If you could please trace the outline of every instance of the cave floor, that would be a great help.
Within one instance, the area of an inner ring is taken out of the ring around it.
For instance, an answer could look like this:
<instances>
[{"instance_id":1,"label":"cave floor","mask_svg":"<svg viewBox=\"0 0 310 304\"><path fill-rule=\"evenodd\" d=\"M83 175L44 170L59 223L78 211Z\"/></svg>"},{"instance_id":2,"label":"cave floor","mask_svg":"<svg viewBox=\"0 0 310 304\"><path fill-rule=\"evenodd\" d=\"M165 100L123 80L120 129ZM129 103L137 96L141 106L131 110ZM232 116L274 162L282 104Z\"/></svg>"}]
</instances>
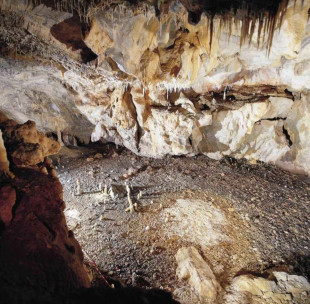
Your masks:
<instances>
[{"instance_id":1,"label":"cave floor","mask_svg":"<svg viewBox=\"0 0 310 304\"><path fill-rule=\"evenodd\" d=\"M214 161L202 155L193 157L168 157L164 159L151 159L137 156L124 149L117 149L111 145L88 148L63 148L59 155L52 157L64 190L65 212L68 224L87 255L107 277L117 279L129 286L154 287L170 290L181 303L198 303L199 301L194 291L184 282L180 282L177 277L175 255L178 249L185 246L193 246L197 248L211 267L223 287L238 273L261 273L273 267L280 267L309 277L310 219L310 187L308 179L281 170L273 166L260 163L254 165L228 158L220 161ZM114 185L114 193L118 195L116 199L103 202L102 194L98 193L99 185ZM132 187L132 198L138 205L138 211L133 213L124 211L129 206L126 196L125 181ZM83 195L76 195L77 180L79 179ZM142 198L137 200L139 191L142 191ZM93 157L100 151L102 158Z\"/></svg>"}]
</instances>

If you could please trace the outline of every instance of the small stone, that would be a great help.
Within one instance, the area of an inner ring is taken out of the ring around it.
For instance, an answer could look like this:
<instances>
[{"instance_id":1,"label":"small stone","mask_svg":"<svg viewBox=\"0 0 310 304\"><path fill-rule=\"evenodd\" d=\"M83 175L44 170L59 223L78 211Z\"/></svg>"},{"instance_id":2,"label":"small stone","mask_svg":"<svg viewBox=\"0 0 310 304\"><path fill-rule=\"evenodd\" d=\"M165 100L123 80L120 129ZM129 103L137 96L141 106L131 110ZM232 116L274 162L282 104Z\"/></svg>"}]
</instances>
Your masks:
<instances>
[{"instance_id":1,"label":"small stone","mask_svg":"<svg viewBox=\"0 0 310 304\"><path fill-rule=\"evenodd\" d=\"M48 175L48 172L46 167L42 167L41 172L44 174Z\"/></svg>"},{"instance_id":2,"label":"small stone","mask_svg":"<svg viewBox=\"0 0 310 304\"><path fill-rule=\"evenodd\" d=\"M98 154L95 154L94 159L102 159L103 157L104 156L100 153L96 153Z\"/></svg>"}]
</instances>

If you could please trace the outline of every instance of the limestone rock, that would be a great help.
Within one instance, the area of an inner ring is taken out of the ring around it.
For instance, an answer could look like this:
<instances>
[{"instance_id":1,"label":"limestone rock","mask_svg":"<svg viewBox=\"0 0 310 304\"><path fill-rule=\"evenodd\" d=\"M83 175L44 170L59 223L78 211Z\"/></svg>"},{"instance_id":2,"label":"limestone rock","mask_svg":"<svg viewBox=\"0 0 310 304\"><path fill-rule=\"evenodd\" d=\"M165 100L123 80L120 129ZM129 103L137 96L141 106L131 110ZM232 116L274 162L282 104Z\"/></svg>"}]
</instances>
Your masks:
<instances>
[{"instance_id":1,"label":"limestone rock","mask_svg":"<svg viewBox=\"0 0 310 304\"><path fill-rule=\"evenodd\" d=\"M310 303L310 285L306 278L295 275L291 275L287 273L274 271L273 273L275 280L271 279L266 279L262 277L256 277L249 275L242 275L237 277L233 280L224 297L224 303L229 304L241 304L245 303L252 304L305 304Z\"/></svg>"},{"instance_id":2,"label":"limestone rock","mask_svg":"<svg viewBox=\"0 0 310 304\"><path fill-rule=\"evenodd\" d=\"M179 249L176 255L176 258L178 266L177 270L177 274L180 279L184 279L188 280L189 284L194 288L205 303L214 303L217 297L221 291L221 287L217 281L211 269L207 263L203 259L196 248L192 247L188 247Z\"/></svg>"},{"instance_id":3,"label":"limestone rock","mask_svg":"<svg viewBox=\"0 0 310 304\"><path fill-rule=\"evenodd\" d=\"M0 89L2 93L1 110L21 124L30 119L35 121L40 131L66 134L63 139L70 143L69 137L76 137L83 142L94 141L113 142L118 145L122 145L140 155L155 157L204 153L212 158L219 159L225 156L265 161L296 172L310 173L309 162L309 85L310 23L308 17L310 1L289 1L279 30L274 32L271 47L259 33L258 26L253 27L252 43L239 44L243 34L238 26L224 26L226 19L216 14L213 19L213 39L210 45L210 17L203 13L196 22L190 22L193 7L190 1L174 1L164 4L159 19L155 7L142 1L131 6L121 1L110 6L84 8L91 22L90 29L82 30L81 21L68 11L41 5L26 5L25 1L9 1L0 1L0 7L4 14L1 18L0 33L5 39L4 55L0 59ZM38 150L31 144L16 153L16 160L26 154L36 162L40 159ZM95 53L86 64L82 64L85 48ZM15 16L22 17L17 25ZM20 53L16 54L16 49L22 49ZM232 24L238 24L238 17Z\"/></svg>"},{"instance_id":4,"label":"limestone rock","mask_svg":"<svg viewBox=\"0 0 310 304\"><path fill-rule=\"evenodd\" d=\"M45 136L44 134L37 131L35 122L29 121L24 124L20 125L15 123L11 121L7 121L3 126L4 132L4 140L6 144L9 148L8 152L14 163L18 165L35 165L41 162L43 162L45 157L51 155L56 154L60 149L60 144L54 140Z\"/></svg>"}]
</instances>

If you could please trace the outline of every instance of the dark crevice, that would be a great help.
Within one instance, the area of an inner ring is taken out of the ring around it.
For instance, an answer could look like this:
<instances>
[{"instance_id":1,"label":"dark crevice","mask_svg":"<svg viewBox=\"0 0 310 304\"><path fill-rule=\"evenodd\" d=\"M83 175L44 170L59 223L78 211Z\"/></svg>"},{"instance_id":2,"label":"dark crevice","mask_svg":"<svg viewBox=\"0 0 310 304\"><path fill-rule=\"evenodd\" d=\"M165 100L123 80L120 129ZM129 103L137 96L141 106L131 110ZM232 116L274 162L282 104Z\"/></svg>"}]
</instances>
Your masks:
<instances>
[{"instance_id":1,"label":"dark crevice","mask_svg":"<svg viewBox=\"0 0 310 304\"><path fill-rule=\"evenodd\" d=\"M16 198L14 206L12 208L12 220L10 221L13 221L15 217L16 213L17 210L21 202L23 195L24 197L24 192L20 191L18 191L15 187Z\"/></svg>"},{"instance_id":2,"label":"dark crevice","mask_svg":"<svg viewBox=\"0 0 310 304\"><path fill-rule=\"evenodd\" d=\"M192 138L190 136L188 139L190 145L193 147L193 145Z\"/></svg>"},{"instance_id":3,"label":"dark crevice","mask_svg":"<svg viewBox=\"0 0 310 304\"><path fill-rule=\"evenodd\" d=\"M135 110L135 120L137 124L136 141L137 143L136 147L138 152L140 152L140 144L141 138L143 135L144 131L142 127L141 127L139 123L138 118L137 110L135 104L132 99L132 95L130 93L131 98L131 102Z\"/></svg>"},{"instance_id":4,"label":"dark crevice","mask_svg":"<svg viewBox=\"0 0 310 304\"><path fill-rule=\"evenodd\" d=\"M287 89L285 89L284 92L287 96L289 98L293 100L294 102L295 98L292 92Z\"/></svg>"},{"instance_id":5,"label":"dark crevice","mask_svg":"<svg viewBox=\"0 0 310 304\"><path fill-rule=\"evenodd\" d=\"M289 148L290 147L294 144L293 143L287 129L283 126L282 129L283 133L285 136L289 144Z\"/></svg>"},{"instance_id":6,"label":"dark crevice","mask_svg":"<svg viewBox=\"0 0 310 304\"><path fill-rule=\"evenodd\" d=\"M68 48L72 48L72 51L81 50L81 57L83 64L94 60L98 57L91 49L87 47L83 40L83 34L86 30L81 21L80 20L79 16L72 16L74 17L64 20L64 21L54 25L50 30L53 37L54 37L59 41L65 44Z\"/></svg>"},{"instance_id":7,"label":"dark crevice","mask_svg":"<svg viewBox=\"0 0 310 304\"><path fill-rule=\"evenodd\" d=\"M37 218L49 232L51 234L52 240L53 242L56 238L56 233L47 223L47 222L42 219L37 215L39 214L34 213L34 214Z\"/></svg>"},{"instance_id":8,"label":"dark crevice","mask_svg":"<svg viewBox=\"0 0 310 304\"><path fill-rule=\"evenodd\" d=\"M286 119L286 117L275 117L271 118L264 118L258 121L258 122L265 121L277 121L281 120L285 121Z\"/></svg>"},{"instance_id":9,"label":"dark crevice","mask_svg":"<svg viewBox=\"0 0 310 304\"><path fill-rule=\"evenodd\" d=\"M65 246L69 253L70 252L71 254L75 254L75 247L67 244L65 244Z\"/></svg>"},{"instance_id":10,"label":"dark crevice","mask_svg":"<svg viewBox=\"0 0 310 304\"><path fill-rule=\"evenodd\" d=\"M199 23L201 19L201 15L202 13L201 11L197 12L195 12L189 11L188 14L188 22L193 25L195 25Z\"/></svg>"}]
</instances>

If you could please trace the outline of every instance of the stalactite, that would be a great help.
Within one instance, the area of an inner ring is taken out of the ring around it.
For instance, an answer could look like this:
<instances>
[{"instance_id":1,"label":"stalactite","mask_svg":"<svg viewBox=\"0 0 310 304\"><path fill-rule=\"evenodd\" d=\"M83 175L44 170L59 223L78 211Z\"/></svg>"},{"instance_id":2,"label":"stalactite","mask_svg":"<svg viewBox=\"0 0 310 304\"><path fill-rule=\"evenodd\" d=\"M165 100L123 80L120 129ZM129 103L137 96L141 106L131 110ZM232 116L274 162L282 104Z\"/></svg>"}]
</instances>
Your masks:
<instances>
[{"instance_id":1,"label":"stalactite","mask_svg":"<svg viewBox=\"0 0 310 304\"><path fill-rule=\"evenodd\" d=\"M209 40L210 48L211 50L216 28L215 30L214 24L215 18L219 18L219 26L217 30L219 35L224 29L228 31L228 39L229 41L232 34L232 24L239 21L241 23L240 30L240 48L248 41L249 45L252 43L253 38L256 28L258 32L257 39L257 45L259 48L261 44L261 40L266 43L266 48L268 53L270 52L275 31L281 28L288 4L290 0L282 0L280 3L276 12L264 11L262 10L256 11L245 3L238 9L232 8L228 11L224 11L219 13L207 11L206 14L208 18L207 29L209 32Z\"/></svg>"},{"instance_id":2,"label":"stalactite","mask_svg":"<svg viewBox=\"0 0 310 304\"><path fill-rule=\"evenodd\" d=\"M272 7L261 5L257 7L255 1L247 1L243 2L239 1L228 1L222 0L217 3L200 1L194 1L182 0L182 2L188 10L197 15L195 19L200 20L200 15L204 10L208 18L207 27L209 34L210 51L217 30L219 34L225 29L228 33L228 42L232 34L232 29L233 25L240 21L240 48L247 42L251 45L256 29L257 31L257 46L260 47L263 41L269 54L271 48L275 30L280 29L288 6L289 0L276 0ZM118 20L130 5L130 3L124 1L96 0L62 0L58 1L54 0L54 4L57 10L75 12L80 16L82 22L90 25L93 16L101 10L107 10L112 9L111 16L112 22L115 20L113 12L118 13ZM135 8L144 14L148 21L148 5L141 1L135 4ZM160 13L158 17L160 24L159 35L161 35L162 17ZM215 19L220 18L220 23L219 28L215 28ZM43 0L30 0L35 5L39 5ZM192 10L196 4L199 8L198 11ZM304 0L299 0L295 0L295 4L298 1L303 5ZM275 3L279 3L277 8ZM224 7L220 6L224 3Z\"/></svg>"}]
</instances>

